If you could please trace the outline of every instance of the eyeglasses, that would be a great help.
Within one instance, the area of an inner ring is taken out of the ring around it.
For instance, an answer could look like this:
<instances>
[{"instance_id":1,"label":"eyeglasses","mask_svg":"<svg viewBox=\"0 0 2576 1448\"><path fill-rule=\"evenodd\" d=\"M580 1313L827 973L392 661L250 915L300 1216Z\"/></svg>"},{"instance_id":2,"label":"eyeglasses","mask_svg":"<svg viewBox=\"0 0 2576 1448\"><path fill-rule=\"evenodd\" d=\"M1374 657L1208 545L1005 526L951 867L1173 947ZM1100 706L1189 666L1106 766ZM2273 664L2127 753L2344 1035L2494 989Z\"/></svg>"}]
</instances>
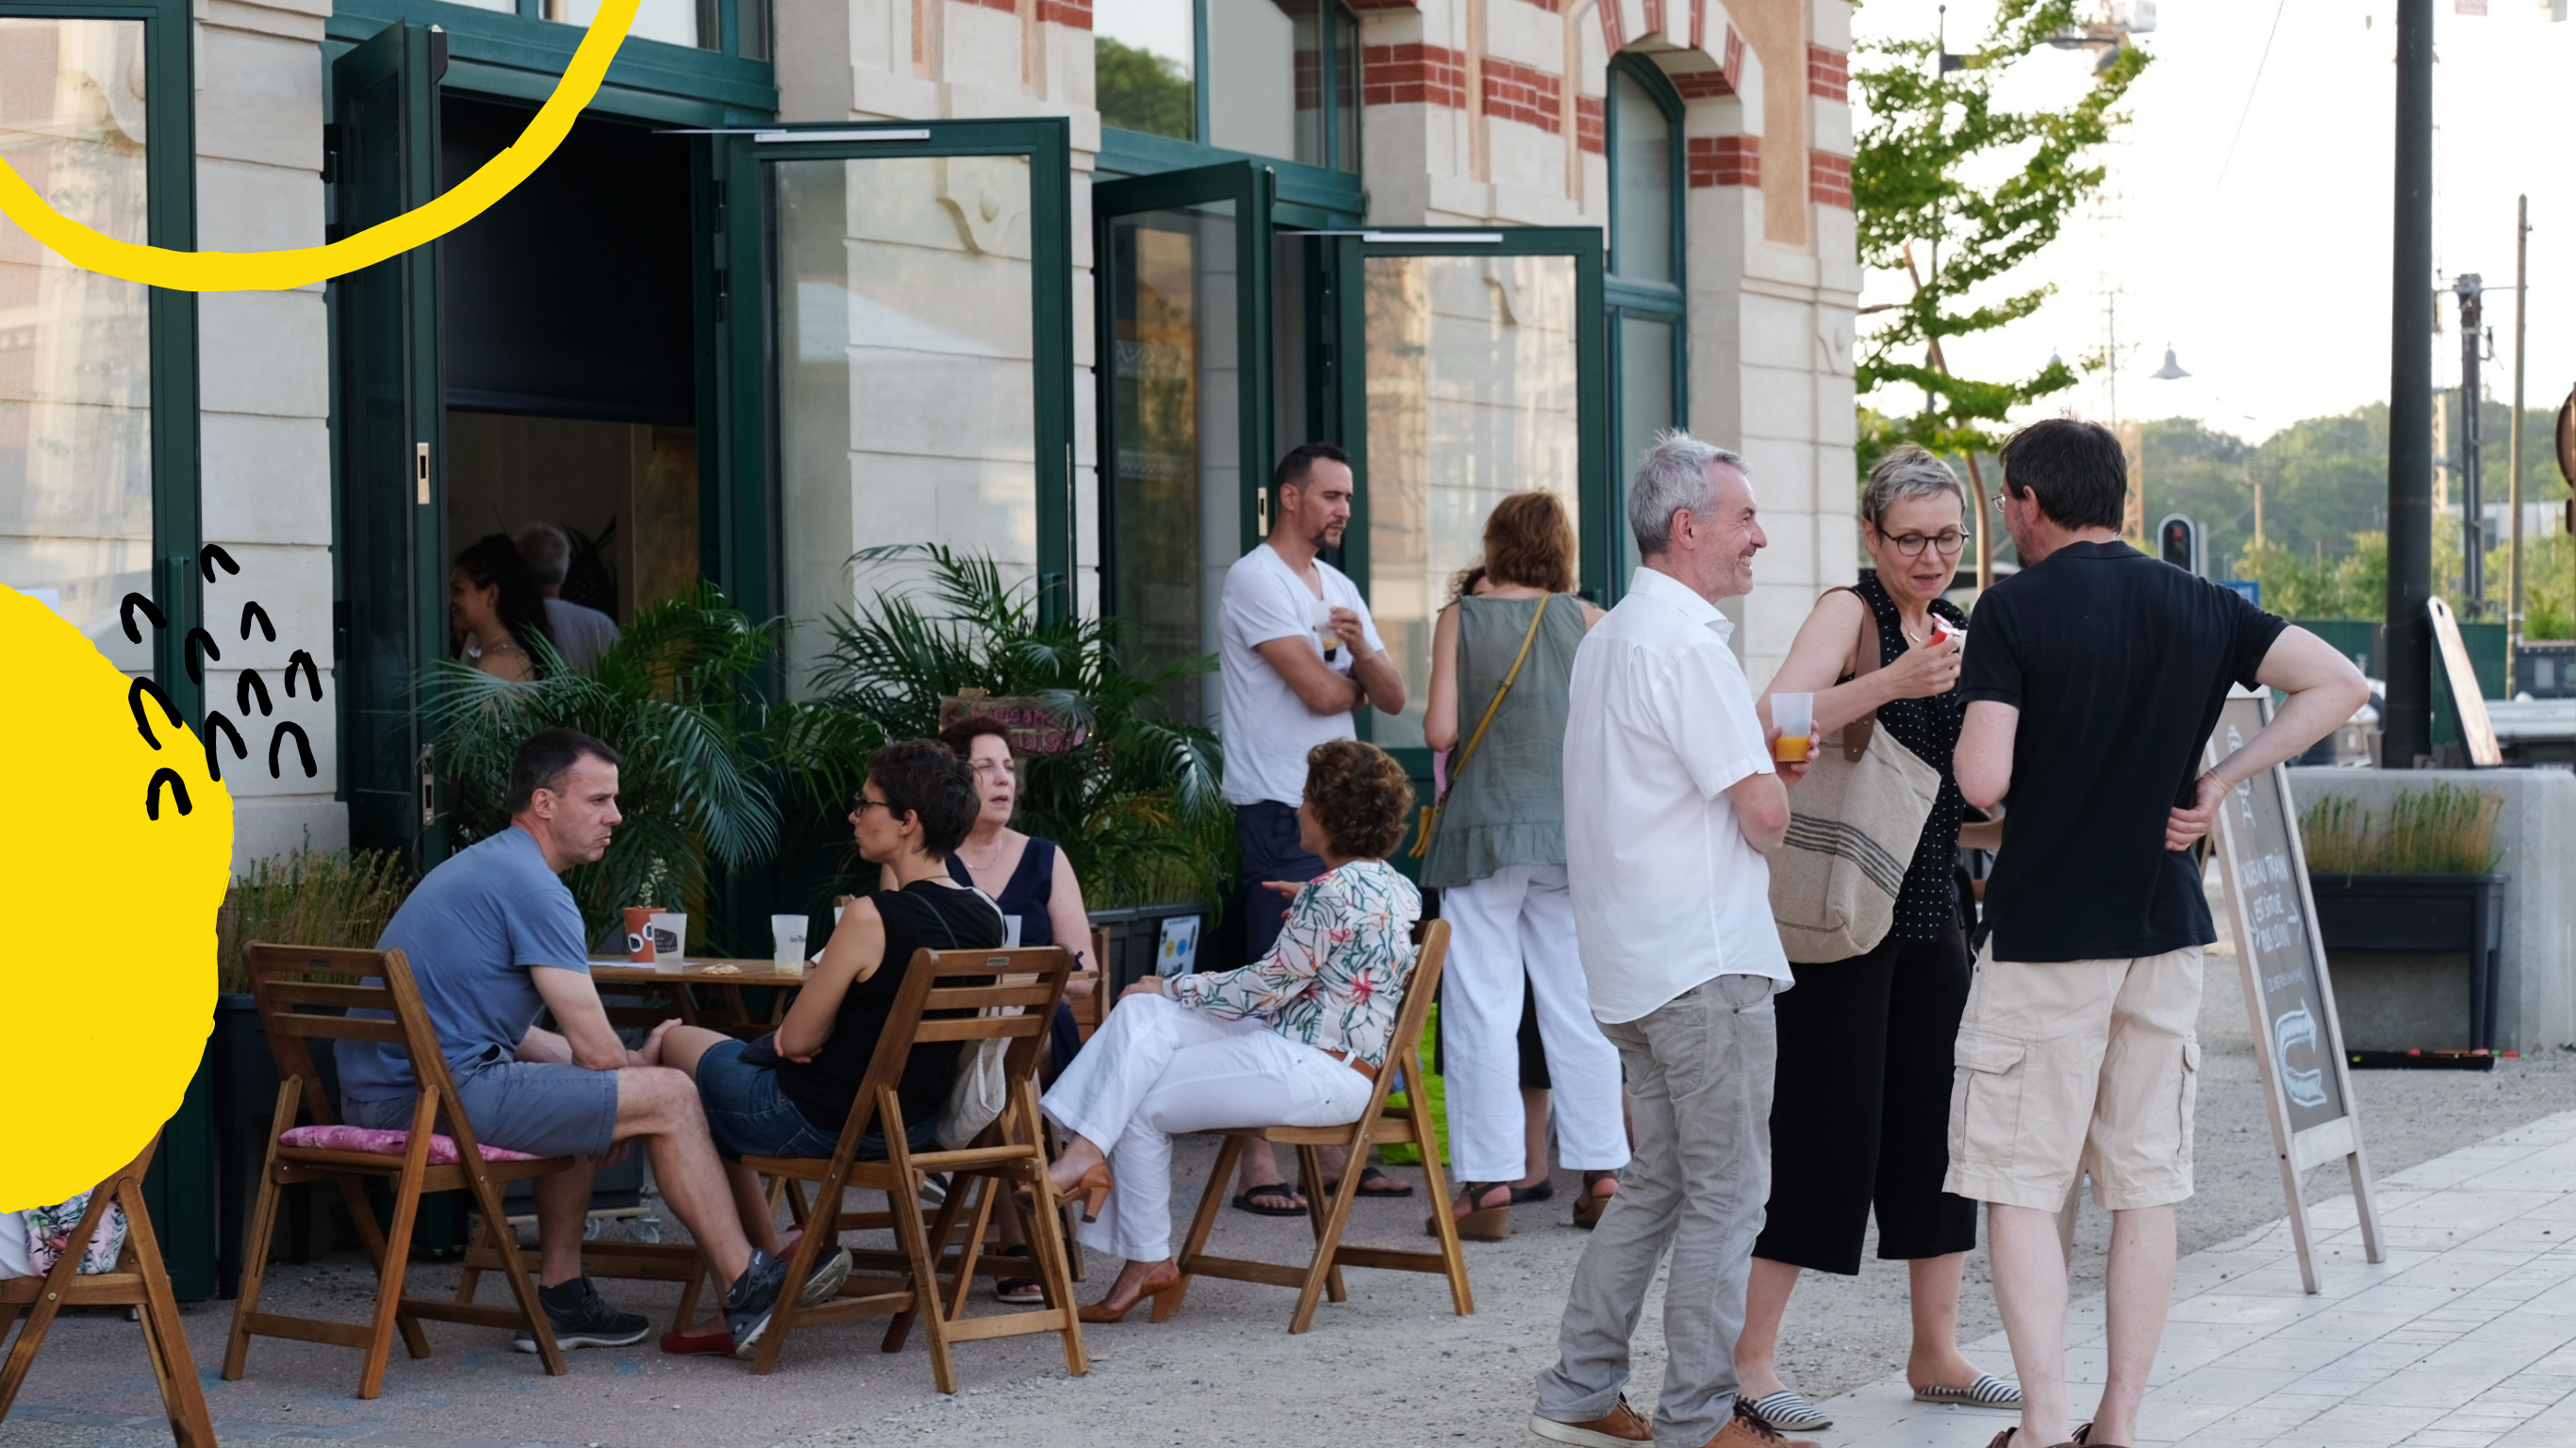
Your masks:
<instances>
[{"instance_id":1,"label":"eyeglasses","mask_svg":"<svg viewBox=\"0 0 2576 1448\"><path fill-rule=\"evenodd\" d=\"M2004 491L1998 491L1991 496L1990 503L1995 509L2000 510L2004 508L2008 494Z\"/></svg>"},{"instance_id":2,"label":"eyeglasses","mask_svg":"<svg viewBox=\"0 0 2576 1448\"><path fill-rule=\"evenodd\" d=\"M863 818L870 810L881 808L892 809L887 801L869 799L863 796L855 802L852 813L854 817Z\"/></svg>"},{"instance_id":3,"label":"eyeglasses","mask_svg":"<svg viewBox=\"0 0 2576 1448\"><path fill-rule=\"evenodd\" d=\"M1967 535L1961 530L1952 528L1933 535L1911 532L1892 536L1882 535L1903 557L1920 558L1927 547L1936 548L1941 556L1955 557L1962 552Z\"/></svg>"}]
</instances>

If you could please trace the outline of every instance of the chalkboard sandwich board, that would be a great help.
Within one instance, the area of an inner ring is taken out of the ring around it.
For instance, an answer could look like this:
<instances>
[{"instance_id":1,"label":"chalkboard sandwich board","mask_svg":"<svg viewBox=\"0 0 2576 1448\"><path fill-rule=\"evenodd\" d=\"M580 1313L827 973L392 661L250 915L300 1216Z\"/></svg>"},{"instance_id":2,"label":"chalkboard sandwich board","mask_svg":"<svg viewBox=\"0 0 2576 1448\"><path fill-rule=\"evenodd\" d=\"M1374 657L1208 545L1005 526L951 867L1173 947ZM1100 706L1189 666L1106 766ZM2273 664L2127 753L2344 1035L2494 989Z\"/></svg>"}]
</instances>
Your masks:
<instances>
[{"instance_id":1,"label":"chalkboard sandwich board","mask_svg":"<svg viewBox=\"0 0 2576 1448\"><path fill-rule=\"evenodd\" d=\"M2301 1184L2309 1169L2342 1158L2349 1172L2368 1261L2383 1260L2373 1191L2351 1095L2347 1062L2286 769L2276 766L2238 786L2219 811L2213 834L2233 923L2259 1074L2269 1100L2273 1136L2304 1285L2309 1294L2320 1290ZM2268 724L2272 711L2268 690L2230 696L2205 751L2205 767L2213 767Z\"/></svg>"}]
</instances>

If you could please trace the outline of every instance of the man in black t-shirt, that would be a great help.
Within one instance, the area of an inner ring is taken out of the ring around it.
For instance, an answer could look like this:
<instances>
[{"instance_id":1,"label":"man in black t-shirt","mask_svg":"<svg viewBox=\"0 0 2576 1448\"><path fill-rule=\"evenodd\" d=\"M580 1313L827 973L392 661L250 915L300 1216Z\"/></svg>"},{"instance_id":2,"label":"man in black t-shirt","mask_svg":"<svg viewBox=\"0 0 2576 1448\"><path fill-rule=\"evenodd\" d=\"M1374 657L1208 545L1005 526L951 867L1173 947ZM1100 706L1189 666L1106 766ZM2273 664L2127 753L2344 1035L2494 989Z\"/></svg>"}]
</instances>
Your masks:
<instances>
[{"instance_id":1,"label":"man in black t-shirt","mask_svg":"<svg viewBox=\"0 0 2576 1448\"><path fill-rule=\"evenodd\" d=\"M2084 1172L2115 1221L2107 1284L2109 1367L2089 1444L2136 1444L2138 1406L2159 1344L2174 1274L2174 1204L2189 1195L2202 948L2216 938L2191 845L2207 832L2226 793L2341 726L2367 697L2363 678L2336 649L2221 589L2119 542L2126 461L2113 434L2093 423L2052 419L2023 430L2004 446L2003 516L2024 568L1983 595L1973 616L1960 687L1969 705L1953 764L1966 800L1982 808L2011 797L1986 901L1994 936L1979 961L1957 1044L1947 1191L1987 1203L1996 1294L2023 1383L2023 1420L1993 1448L2046 1448L2072 1440L2063 1365L2067 1278L2055 1217ZM2230 685L2260 685L2289 695L2273 722L2205 774L2197 767Z\"/></svg>"}]
</instances>

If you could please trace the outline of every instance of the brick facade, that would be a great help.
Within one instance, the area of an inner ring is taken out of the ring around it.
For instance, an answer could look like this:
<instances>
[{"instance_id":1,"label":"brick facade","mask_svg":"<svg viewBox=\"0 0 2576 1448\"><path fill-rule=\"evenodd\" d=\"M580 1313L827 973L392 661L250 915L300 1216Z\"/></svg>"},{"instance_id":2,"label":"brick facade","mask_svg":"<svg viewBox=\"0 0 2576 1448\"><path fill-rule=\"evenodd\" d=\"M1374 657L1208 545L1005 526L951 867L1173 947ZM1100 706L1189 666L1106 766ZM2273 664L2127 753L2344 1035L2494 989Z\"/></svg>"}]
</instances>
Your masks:
<instances>
[{"instance_id":1,"label":"brick facade","mask_svg":"<svg viewBox=\"0 0 2576 1448\"><path fill-rule=\"evenodd\" d=\"M1808 51L1808 90L1812 96L1840 103L1848 103L1848 58L1845 53L1811 45Z\"/></svg>"},{"instance_id":2,"label":"brick facade","mask_svg":"<svg viewBox=\"0 0 2576 1448\"><path fill-rule=\"evenodd\" d=\"M1562 133L1561 84L1559 77L1515 62L1488 57L1482 65L1484 111L1492 118L1529 124L1553 135Z\"/></svg>"},{"instance_id":3,"label":"brick facade","mask_svg":"<svg viewBox=\"0 0 2576 1448\"><path fill-rule=\"evenodd\" d=\"M1606 132L1604 102L1600 97L1577 96L1577 139L1581 150L1594 154L1604 154L1606 146Z\"/></svg>"},{"instance_id":4,"label":"brick facade","mask_svg":"<svg viewBox=\"0 0 2576 1448\"><path fill-rule=\"evenodd\" d=\"M1410 42L1393 45L1363 47L1363 104L1369 106L1417 103L1456 109L1466 108L1465 59L1462 52L1423 42Z\"/></svg>"},{"instance_id":5,"label":"brick facade","mask_svg":"<svg viewBox=\"0 0 2576 1448\"><path fill-rule=\"evenodd\" d=\"M1823 151L1810 152L1809 185L1811 198L1816 204L1850 209L1855 205L1853 201L1850 158Z\"/></svg>"},{"instance_id":6,"label":"brick facade","mask_svg":"<svg viewBox=\"0 0 2576 1448\"><path fill-rule=\"evenodd\" d=\"M1093 13L1091 0L1037 0L1037 18L1044 23L1053 23L1085 31L1093 30Z\"/></svg>"},{"instance_id":7,"label":"brick facade","mask_svg":"<svg viewBox=\"0 0 2576 1448\"><path fill-rule=\"evenodd\" d=\"M1759 187L1761 177L1760 137L1733 135L1729 136L1686 138L1686 173L1688 186L1695 189L1719 186Z\"/></svg>"}]
</instances>

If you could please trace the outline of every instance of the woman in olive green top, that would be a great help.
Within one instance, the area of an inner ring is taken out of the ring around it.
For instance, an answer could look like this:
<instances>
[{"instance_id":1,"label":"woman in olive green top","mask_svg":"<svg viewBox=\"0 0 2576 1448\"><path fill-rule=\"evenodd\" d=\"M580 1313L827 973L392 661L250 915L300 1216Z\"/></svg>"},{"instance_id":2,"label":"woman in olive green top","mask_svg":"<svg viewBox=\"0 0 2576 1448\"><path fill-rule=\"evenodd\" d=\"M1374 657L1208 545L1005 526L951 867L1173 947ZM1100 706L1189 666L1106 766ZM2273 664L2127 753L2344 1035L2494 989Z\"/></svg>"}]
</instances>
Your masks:
<instances>
[{"instance_id":1,"label":"woman in olive green top","mask_svg":"<svg viewBox=\"0 0 2576 1448\"><path fill-rule=\"evenodd\" d=\"M1614 1173L1628 1161L1618 1056L1592 1016L1577 948L1565 866L1562 754L1574 653L1600 610L1572 594L1575 535L1563 505L1550 493L1530 490L1503 499L1486 523L1482 587L1450 604L1437 618L1424 732L1432 748L1449 750L1449 785L1422 869L1421 884L1441 890L1440 913L1452 930L1440 1015L1451 1148L1462 1194L1452 1208L1465 1235L1491 1241L1507 1233L1512 1186L1525 1173L1526 1144L1517 1037L1525 990L1534 1001L1553 1088L1560 1163L1585 1172L1574 1220L1588 1228L1617 1189Z\"/></svg>"}]
</instances>

